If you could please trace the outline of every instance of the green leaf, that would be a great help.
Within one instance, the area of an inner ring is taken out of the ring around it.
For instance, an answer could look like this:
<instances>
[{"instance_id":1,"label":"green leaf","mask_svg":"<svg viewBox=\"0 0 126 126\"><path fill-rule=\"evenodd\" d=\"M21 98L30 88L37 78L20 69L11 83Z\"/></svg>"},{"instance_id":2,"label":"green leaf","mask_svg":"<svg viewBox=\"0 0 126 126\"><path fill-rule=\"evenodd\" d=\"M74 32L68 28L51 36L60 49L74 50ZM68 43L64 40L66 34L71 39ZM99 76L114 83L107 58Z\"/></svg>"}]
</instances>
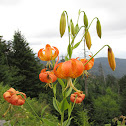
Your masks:
<instances>
[{"instance_id":1,"label":"green leaf","mask_svg":"<svg viewBox=\"0 0 126 126\"><path fill-rule=\"evenodd\" d=\"M88 19L85 13L84 14L84 24L87 28L88 24Z\"/></svg>"},{"instance_id":2,"label":"green leaf","mask_svg":"<svg viewBox=\"0 0 126 126\"><path fill-rule=\"evenodd\" d=\"M42 118L45 111L48 106L47 104L42 110L41 113L41 118Z\"/></svg>"},{"instance_id":3,"label":"green leaf","mask_svg":"<svg viewBox=\"0 0 126 126\"><path fill-rule=\"evenodd\" d=\"M72 90L72 87L68 88L70 89L65 93L66 98L67 97L71 94Z\"/></svg>"},{"instance_id":4,"label":"green leaf","mask_svg":"<svg viewBox=\"0 0 126 126\"><path fill-rule=\"evenodd\" d=\"M63 99L60 104L61 112L65 111L67 108L68 110L69 104L68 102L67 99Z\"/></svg>"},{"instance_id":5,"label":"green leaf","mask_svg":"<svg viewBox=\"0 0 126 126\"><path fill-rule=\"evenodd\" d=\"M58 81L62 87L63 88L65 88L65 85L62 79L58 78L57 79Z\"/></svg>"},{"instance_id":6,"label":"green leaf","mask_svg":"<svg viewBox=\"0 0 126 126\"><path fill-rule=\"evenodd\" d=\"M61 114L60 112L60 108L59 103L56 99L56 98L53 97L53 105L56 110Z\"/></svg>"},{"instance_id":7,"label":"green leaf","mask_svg":"<svg viewBox=\"0 0 126 126\"><path fill-rule=\"evenodd\" d=\"M71 101L68 108L68 117L72 116L71 115L72 107Z\"/></svg>"},{"instance_id":8,"label":"green leaf","mask_svg":"<svg viewBox=\"0 0 126 126\"><path fill-rule=\"evenodd\" d=\"M72 48L70 44L68 46L67 52L68 51L69 58L71 58L72 54Z\"/></svg>"},{"instance_id":9,"label":"green leaf","mask_svg":"<svg viewBox=\"0 0 126 126\"><path fill-rule=\"evenodd\" d=\"M75 44L73 48L73 49L77 48L80 44L82 42L79 42Z\"/></svg>"},{"instance_id":10,"label":"green leaf","mask_svg":"<svg viewBox=\"0 0 126 126\"><path fill-rule=\"evenodd\" d=\"M79 26L80 25L76 24L75 29L75 36L79 31Z\"/></svg>"},{"instance_id":11,"label":"green leaf","mask_svg":"<svg viewBox=\"0 0 126 126\"><path fill-rule=\"evenodd\" d=\"M65 56L65 61L68 61L69 60L67 56Z\"/></svg>"},{"instance_id":12,"label":"green leaf","mask_svg":"<svg viewBox=\"0 0 126 126\"><path fill-rule=\"evenodd\" d=\"M75 37L73 37L71 43L71 45L73 45Z\"/></svg>"},{"instance_id":13,"label":"green leaf","mask_svg":"<svg viewBox=\"0 0 126 126\"><path fill-rule=\"evenodd\" d=\"M63 126L69 126L72 119L72 118L68 119L67 120L63 122Z\"/></svg>"},{"instance_id":14,"label":"green leaf","mask_svg":"<svg viewBox=\"0 0 126 126\"><path fill-rule=\"evenodd\" d=\"M56 89L57 83L53 86L53 91L55 97L56 94Z\"/></svg>"},{"instance_id":15,"label":"green leaf","mask_svg":"<svg viewBox=\"0 0 126 126\"><path fill-rule=\"evenodd\" d=\"M53 123L54 122L47 120L49 119L43 118L44 125L45 124L48 126L55 126L59 124Z\"/></svg>"}]
</instances>

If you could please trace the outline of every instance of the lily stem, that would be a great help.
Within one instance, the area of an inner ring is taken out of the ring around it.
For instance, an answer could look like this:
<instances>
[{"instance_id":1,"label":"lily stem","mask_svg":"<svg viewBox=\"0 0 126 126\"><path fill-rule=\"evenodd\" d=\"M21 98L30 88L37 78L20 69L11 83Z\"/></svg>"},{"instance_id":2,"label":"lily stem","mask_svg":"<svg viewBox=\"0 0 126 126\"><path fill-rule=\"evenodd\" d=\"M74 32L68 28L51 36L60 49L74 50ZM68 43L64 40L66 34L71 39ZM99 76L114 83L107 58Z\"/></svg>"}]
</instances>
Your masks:
<instances>
[{"instance_id":1,"label":"lily stem","mask_svg":"<svg viewBox=\"0 0 126 126\"><path fill-rule=\"evenodd\" d=\"M110 46L108 45L104 45L99 51L95 53L96 54L92 56L84 65L84 66L93 58L106 46L108 46L110 49Z\"/></svg>"}]
</instances>

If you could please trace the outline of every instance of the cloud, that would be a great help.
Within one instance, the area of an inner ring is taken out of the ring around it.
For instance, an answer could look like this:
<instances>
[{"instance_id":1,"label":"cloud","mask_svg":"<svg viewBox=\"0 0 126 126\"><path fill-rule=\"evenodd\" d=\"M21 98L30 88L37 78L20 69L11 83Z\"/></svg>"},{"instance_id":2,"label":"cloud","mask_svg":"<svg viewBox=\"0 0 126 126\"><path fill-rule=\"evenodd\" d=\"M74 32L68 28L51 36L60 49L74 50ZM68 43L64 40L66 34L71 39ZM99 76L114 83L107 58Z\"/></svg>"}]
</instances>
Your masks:
<instances>
[{"instance_id":1,"label":"cloud","mask_svg":"<svg viewBox=\"0 0 126 126\"><path fill-rule=\"evenodd\" d=\"M0 5L5 5L3 6L8 5L15 5L20 3L22 1L20 0L0 0Z\"/></svg>"}]
</instances>

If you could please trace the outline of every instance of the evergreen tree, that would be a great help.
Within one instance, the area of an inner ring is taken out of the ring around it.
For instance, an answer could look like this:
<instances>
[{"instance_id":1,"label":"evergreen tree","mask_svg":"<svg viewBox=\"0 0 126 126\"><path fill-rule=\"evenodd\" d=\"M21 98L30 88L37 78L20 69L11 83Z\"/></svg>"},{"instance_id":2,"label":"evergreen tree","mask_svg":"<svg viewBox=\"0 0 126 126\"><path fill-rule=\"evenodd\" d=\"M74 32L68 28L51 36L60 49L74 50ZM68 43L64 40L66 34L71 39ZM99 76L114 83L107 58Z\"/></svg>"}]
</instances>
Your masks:
<instances>
[{"instance_id":1,"label":"evergreen tree","mask_svg":"<svg viewBox=\"0 0 126 126\"><path fill-rule=\"evenodd\" d=\"M41 84L38 77L39 74L41 69L39 62L35 56L35 55L30 48L28 43L26 41L24 37L24 36L21 35L21 32L17 31L16 33L15 31L14 37L12 43L12 50L13 48L12 57L10 63L11 66L15 66L19 71L17 75L17 77L20 77L19 81L16 82L18 83L10 84L14 87L24 92L29 96L33 97L37 96L41 89Z\"/></svg>"},{"instance_id":2,"label":"evergreen tree","mask_svg":"<svg viewBox=\"0 0 126 126\"><path fill-rule=\"evenodd\" d=\"M119 81L120 91L121 101L121 105L120 108L121 106L121 111L123 115L126 115L126 75L122 77Z\"/></svg>"},{"instance_id":3,"label":"evergreen tree","mask_svg":"<svg viewBox=\"0 0 126 126\"><path fill-rule=\"evenodd\" d=\"M96 99L94 99L94 110L93 117L91 117L95 120L95 124L97 124L99 126L105 126L103 125L111 122L111 119L115 118L113 117L118 117L120 114L120 106L118 102L118 94L115 93L111 91L111 88L107 88L106 90L106 94L104 96L100 96Z\"/></svg>"},{"instance_id":4,"label":"evergreen tree","mask_svg":"<svg viewBox=\"0 0 126 126\"><path fill-rule=\"evenodd\" d=\"M13 76L12 71L15 73L17 71L12 68L13 67L10 68L8 64L8 55L9 49L6 41L2 39L2 36L0 36L0 82L3 82L4 85L8 84L9 85L12 81L13 83L12 74Z\"/></svg>"}]
</instances>

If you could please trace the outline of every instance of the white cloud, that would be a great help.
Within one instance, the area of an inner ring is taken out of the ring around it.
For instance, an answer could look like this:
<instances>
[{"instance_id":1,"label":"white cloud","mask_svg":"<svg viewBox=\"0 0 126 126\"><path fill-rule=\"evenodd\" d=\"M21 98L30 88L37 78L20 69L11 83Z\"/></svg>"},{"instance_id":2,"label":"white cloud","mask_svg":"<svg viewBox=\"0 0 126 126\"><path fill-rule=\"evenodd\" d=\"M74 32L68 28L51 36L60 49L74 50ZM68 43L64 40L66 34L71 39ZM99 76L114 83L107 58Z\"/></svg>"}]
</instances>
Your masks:
<instances>
[{"instance_id":1,"label":"white cloud","mask_svg":"<svg viewBox=\"0 0 126 126\"><path fill-rule=\"evenodd\" d=\"M65 10L68 12L69 18L70 19L72 18L74 23L76 23L78 11L80 9L85 11L90 22L94 17L98 17L101 23L102 27L102 39L98 39L96 32L96 19L92 24L92 25L89 30L91 35L92 41L93 46L92 44L91 50L93 54L104 45L109 43L112 47L116 57L121 58L126 58L124 54L126 52L125 48L126 44L125 45L126 37L126 15L125 17L126 7L125 9L126 1L124 0L119 0L121 1L115 0L94 0L88 0L90 1L82 0L77 0L79 1L73 0L62 0L64 1L58 0L48 0L44 1L40 0L0 0L0 10L1 14L0 29L0 35L4 35L3 36L4 39L9 40L13 38L14 32L14 31L19 29L25 37L30 44L30 46L36 54L39 49L44 47L48 43L52 45L50 46L56 46L59 48L60 52L61 55L65 55L67 50L68 40L67 33L67 29L65 35L62 39L60 38L59 29L59 22L62 11ZM83 53L83 44L79 46L79 47L73 54L76 58L76 54L82 55ZM97 55L97 57L106 56L107 56L107 53L105 48L102 52ZM81 14L79 24L83 25L83 14ZM79 41L81 35L82 37L82 30L78 37L75 41L75 43Z\"/></svg>"}]
</instances>

